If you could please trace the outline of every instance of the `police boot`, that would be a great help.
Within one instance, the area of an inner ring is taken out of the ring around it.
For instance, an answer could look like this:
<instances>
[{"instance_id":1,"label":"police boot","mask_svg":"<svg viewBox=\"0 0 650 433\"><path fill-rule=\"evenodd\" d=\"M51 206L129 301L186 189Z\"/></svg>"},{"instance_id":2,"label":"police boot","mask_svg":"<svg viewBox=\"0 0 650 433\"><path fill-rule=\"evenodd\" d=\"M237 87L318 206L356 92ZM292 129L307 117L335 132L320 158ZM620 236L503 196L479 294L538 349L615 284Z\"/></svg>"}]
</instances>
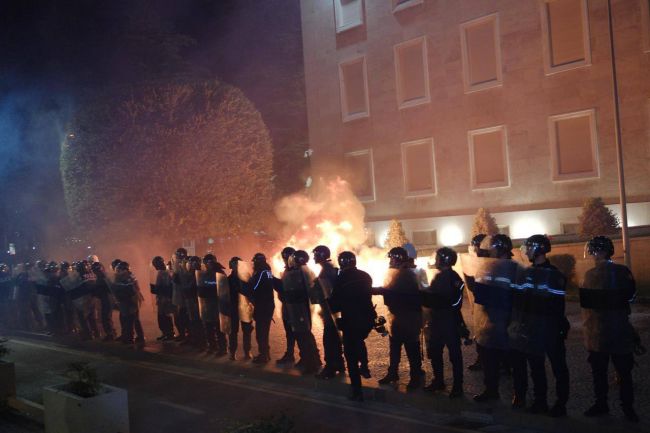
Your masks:
<instances>
[{"instance_id":1,"label":"police boot","mask_svg":"<svg viewBox=\"0 0 650 433\"><path fill-rule=\"evenodd\" d=\"M593 405L588 409L584 412L584 416L589 417L594 417L601 416L609 414L609 409L607 403L596 403Z\"/></svg>"},{"instance_id":2,"label":"police boot","mask_svg":"<svg viewBox=\"0 0 650 433\"><path fill-rule=\"evenodd\" d=\"M294 355L289 353L290 352L285 352L285 353L280 359L276 360L276 365L291 364L293 364L295 361Z\"/></svg>"},{"instance_id":3,"label":"police boot","mask_svg":"<svg viewBox=\"0 0 650 433\"><path fill-rule=\"evenodd\" d=\"M454 399L463 397L464 393L463 391L462 384L454 384L451 391L450 390L449 397L450 399Z\"/></svg>"},{"instance_id":4,"label":"police boot","mask_svg":"<svg viewBox=\"0 0 650 433\"><path fill-rule=\"evenodd\" d=\"M535 399L533 403L529 409L529 412L533 414L538 414L547 413L549 409L548 406L547 402L544 400L539 400Z\"/></svg>"},{"instance_id":5,"label":"police boot","mask_svg":"<svg viewBox=\"0 0 650 433\"><path fill-rule=\"evenodd\" d=\"M354 387L353 386L349 395L348 394L348 399L352 401L363 402L364 400L363 393L361 388Z\"/></svg>"},{"instance_id":6,"label":"police boot","mask_svg":"<svg viewBox=\"0 0 650 433\"><path fill-rule=\"evenodd\" d=\"M407 385L406 387L407 391L414 391L421 387L423 379L421 374L416 374L412 376L411 376L410 380Z\"/></svg>"},{"instance_id":7,"label":"police boot","mask_svg":"<svg viewBox=\"0 0 650 433\"><path fill-rule=\"evenodd\" d=\"M637 423L639 422L639 418L636 412L633 407L629 406L623 406L622 409L627 420L631 422Z\"/></svg>"},{"instance_id":8,"label":"police boot","mask_svg":"<svg viewBox=\"0 0 650 433\"><path fill-rule=\"evenodd\" d=\"M430 384L424 387L424 390L428 392L443 391L446 387L444 381L436 378L434 378Z\"/></svg>"},{"instance_id":9,"label":"police boot","mask_svg":"<svg viewBox=\"0 0 650 433\"><path fill-rule=\"evenodd\" d=\"M359 372L362 377L366 379L370 379L372 377L371 374L371 373L367 365L363 365L359 367Z\"/></svg>"},{"instance_id":10,"label":"police boot","mask_svg":"<svg viewBox=\"0 0 650 433\"><path fill-rule=\"evenodd\" d=\"M565 405L559 402L556 402L554 406L550 409L549 414L549 416L556 418L563 417L567 415L567 411Z\"/></svg>"},{"instance_id":11,"label":"police boot","mask_svg":"<svg viewBox=\"0 0 650 433\"><path fill-rule=\"evenodd\" d=\"M378 380L378 384L383 385L397 382L399 381L399 377L397 373L391 372L389 371L384 377Z\"/></svg>"},{"instance_id":12,"label":"police boot","mask_svg":"<svg viewBox=\"0 0 650 433\"><path fill-rule=\"evenodd\" d=\"M486 390L481 393L474 396L473 399L475 402L484 403L482 402L496 401L500 399L499 393L496 391L492 391Z\"/></svg>"}]
</instances>

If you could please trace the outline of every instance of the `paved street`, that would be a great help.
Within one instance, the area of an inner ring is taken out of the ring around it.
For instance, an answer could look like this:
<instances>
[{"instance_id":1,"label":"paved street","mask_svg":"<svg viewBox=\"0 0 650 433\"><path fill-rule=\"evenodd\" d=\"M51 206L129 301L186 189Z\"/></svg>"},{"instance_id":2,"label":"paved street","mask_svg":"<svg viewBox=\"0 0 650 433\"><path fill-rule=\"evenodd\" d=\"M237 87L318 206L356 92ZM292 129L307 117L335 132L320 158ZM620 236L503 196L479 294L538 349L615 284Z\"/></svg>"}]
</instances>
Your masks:
<instances>
[{"instance_id":1,"label":"paved street","mask_svg":"<svg viewBox=\"0 0 650 433\"><path fill-rule=\"evenodd\" d=\"M638 426L627 423L622 417L616 398L617 389L613 386L611 398L612 416L596 421L585 419L580 413L591 404L591 380L581 337L577 304L568 303L572 329L568 343L568 354L571 371L571 398L568 419L558 421L545 417L514 413L508 407L511 383L510 377L502 381L502 402L487 407L473 403L469 397L481 389L481 374L467 371L465 376L467 401L451 402L443 395L430 396L422 391L406 395L403 387L408 379L406 358L401 365L401 384L398 390L377 386L376 379L385 373L387 358L387 339L373 332L368 341L373 379L365 382L368 400L363 405L350 403L343 397L348 387L340 380L326 382L298 376L295 370L278 370L272 363L262 369L241 361L233 362L194 352L171 343L163 345L155 342L156 328L147 315L145 323L149 340L144 351L137 351L117 343L79 342L73 339L53 340L44 336L17 334L10 344L17 367L19 396L35 401L40 401L40 390L43 385L61 383L67 362L87 359L97 368L103 381L129 390L132 432L171 431L215 432L238 421L256 419L284 413L296 424L296 431L420 431L424 426L430 431L450 431L457 428L491 431L606 431L629 429L642 432L649 427L645 408L650 407L650 370L643 357L634 372L636 384L637 408L644 422ZM650 329L650 308L635 305L633 320L647 343ZM279 322L272 328L273 358L280 357L285 346ZM474 345L463 348L466 365L475 359ZM425 364L429 379L431 366ZM17 432L35 431L26 428Z\"/></svg>"}]
</instances>

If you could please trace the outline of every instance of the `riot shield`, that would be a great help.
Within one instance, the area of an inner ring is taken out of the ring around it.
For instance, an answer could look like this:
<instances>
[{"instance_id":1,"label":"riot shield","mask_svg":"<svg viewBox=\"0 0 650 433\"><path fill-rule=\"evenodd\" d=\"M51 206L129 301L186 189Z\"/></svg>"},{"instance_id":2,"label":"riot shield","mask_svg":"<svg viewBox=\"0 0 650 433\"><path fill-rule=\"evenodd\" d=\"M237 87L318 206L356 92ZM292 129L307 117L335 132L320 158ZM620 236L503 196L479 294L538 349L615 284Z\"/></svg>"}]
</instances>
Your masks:
<instances>
[{"instance_id":1,"label":"riot shield","mask_svg":"<svg viewBox=\"0 0 650 433\"><path fill-rule=\"evenodd\" d=\"M238 294L239 298L238 308L239 318L241 322L249 323L253 321L253 316L254 306L246 296L240 293Z\"/></svg>"},{"instance_id":2,"label":"riot shield","mask_svg":"<svg viewBox=\"0 0 650 433\"><path fill-rule=\"evenodd\" d=\"M149 268L149 283L150 291L152 295L158 295L159 270L155 269L152 265Z\"/></svg>"},{"instance_id":3,"label":"riot shield","mask_svg":"<svg viewBox=\"0 0 650 433\"><path fill-rule=\"evenodd\" d=\"M218 272L216 275L219 317L220 327L221 331L229 335L231 331L231 320L232 304L231 300L229 282L228 278L225 274Z\"/></svg>"},{"instance_id":4,"label":"riot shield","mask_svg":"<svg viewBox=\"0 0 650 433\"><path fill-rule=\"evenodd\" d=\"M508 334L507 329L511 313L513 284L515 284L518 270L518 264L511 260L476 257L463 254L461 258L462 266L468 285L474 296L474 330L477 343L487 347L506 350L508 347Z\"/></svg>"},{"instance_id":5,"label":"riot shield","mask_svg":"<svg viewBox=\"0 0 650 433\"><path fill-rule=\"evenodd\" d=\"M292 328L296 332L307 332L311 330L311 313L309 301L308 289L305 278L302 271L298 269L292 269L284 273L283 278L284 293L283 294L284 302L283 306L286 306L286 313Z\"/></svg>"}]
</instances>

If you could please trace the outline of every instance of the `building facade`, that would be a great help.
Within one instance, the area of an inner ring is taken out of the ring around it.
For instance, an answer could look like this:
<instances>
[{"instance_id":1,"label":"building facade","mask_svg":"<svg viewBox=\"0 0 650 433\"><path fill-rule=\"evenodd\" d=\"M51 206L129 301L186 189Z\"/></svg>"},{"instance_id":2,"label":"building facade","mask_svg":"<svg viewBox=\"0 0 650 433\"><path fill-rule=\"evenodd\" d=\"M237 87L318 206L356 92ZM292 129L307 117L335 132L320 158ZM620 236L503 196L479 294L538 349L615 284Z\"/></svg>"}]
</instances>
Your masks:
<instances>
[{"instance_id":1,"label":"building facade","mask_svg":"<svg viewBox=\"0 0 650 433\"><path fill-rule=\"evenodd\" d=\"M401 219L409 237L420 247L468 243L473 216L479 207L488 208L513 239L539 232L554 235L574 231L583 199L599 196L617 212L618 186L614 103L607 0L301 0L306 89L312 166L316 176L340 175L350 181L366 209L366 221L380 245L391 218ZM650 224L650 0L612 0L625 173L630 226Z\"/></svg>"}]
</instances>

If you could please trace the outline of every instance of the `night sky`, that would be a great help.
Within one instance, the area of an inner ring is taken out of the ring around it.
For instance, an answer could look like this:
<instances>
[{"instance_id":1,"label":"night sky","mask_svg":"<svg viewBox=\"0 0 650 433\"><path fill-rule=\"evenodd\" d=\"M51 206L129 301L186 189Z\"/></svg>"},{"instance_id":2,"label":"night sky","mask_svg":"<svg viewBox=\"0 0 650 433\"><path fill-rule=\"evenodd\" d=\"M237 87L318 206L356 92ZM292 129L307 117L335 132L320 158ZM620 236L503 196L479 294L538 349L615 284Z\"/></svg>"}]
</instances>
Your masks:
<instances>
[{"instance_id":1,"label":"night sky","mask_svg":"<svg viewBox=\"0 0 650 433\"><path fill-rule=\"evenodd\" d=\"M285 159L286 143L305 146L306 140L306 114L304 108L304 85L302 79L302 54L299 0L116 0L99 2L94 0L59 1L5 0L0 4L0 180L4 189L0 199L0 242L3 249L11 242L40 244L59 241L75 232L68 226L59 171L59 146L70 118L79 107L80 100L99 91L152 80L165 81L179 78L206 79L217 77L241 88L259 109L272 134L280 167ZM294 189L299 181L278 171L279 191ZM295 108L290 114L277 109L278 101L294 101Z\"/></svg>"}]
</instances>

